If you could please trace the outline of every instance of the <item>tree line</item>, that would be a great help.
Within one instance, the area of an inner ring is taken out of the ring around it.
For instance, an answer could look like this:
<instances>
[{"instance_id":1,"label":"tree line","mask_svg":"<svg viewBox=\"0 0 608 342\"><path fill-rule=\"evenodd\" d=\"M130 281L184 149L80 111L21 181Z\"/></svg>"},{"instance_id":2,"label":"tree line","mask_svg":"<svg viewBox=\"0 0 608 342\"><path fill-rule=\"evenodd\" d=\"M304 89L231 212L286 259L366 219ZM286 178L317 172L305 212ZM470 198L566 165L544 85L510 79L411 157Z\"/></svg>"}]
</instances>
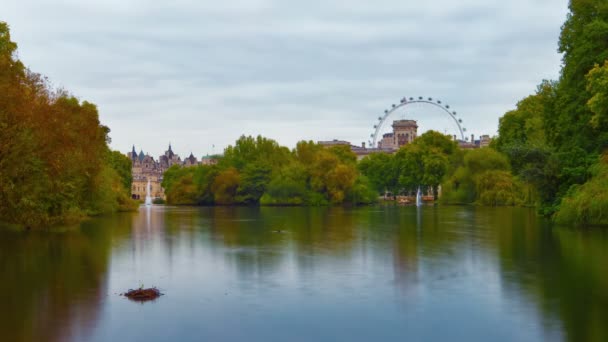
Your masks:
<instances>
[{"instance_id":1,"label":"tree line","mask_svg":"<svg viewBox=\"0 0 608 342\"><path fill-rule=\"evenodd\" d=\"M570 0L569 5L570 11L562 29L557 50L564 55L560 79L551 81L542 81L535 93L520 101L514 110L506 113L500 120L498 137L495 141L493 147L508 157L514 175L530 190L531 200L545 215L553 217L557 222L571 224L608 224L608 156L606 152L608 140L608 4L605 0Z\"/></svg>"},{"instance_id":2,"label":"tree line","mask_svg":"<svg viewBox=\"0 0 608 342\"><path fill-rule=\"evenodd\" d=\"M441 201L445 203L476 203L486 205L527 205L537 207L542 214L564 224L608 224L608 101L608 3L604 0L571 0L568 5L570 10L559 37L558 51L564 55L560 79L542 81L534 94L520 100L515 109L504 114L499 121L499 133L489 148L468 151L452 152L444 150L444 155L450 162L441 161L424 141L417 141L403 148L395 155L372 155L360 164L378 190L398 191L412 184L442 184L443 195ZM411 158L417 158L419 163L410 163ZM417 151L424 151L420 157L415 157ZM403 173L405 161L410 164ZM405 159L404 154L411 154Z\"/></svg>"},{"instance_id":3,"label":"tree line","mask_svg":"<svg viewBox=\"0 0 608 342\"><path fill-rule=\"evenodd\" d=\"M81 101L66 91L53 89L46 78L27 69L16 56L17 44L11 40L8 24L0 21L0 221L32 227L42 226L79 220L86 216L132 208L134 204L130 199L131 175L131 161L125 156L108 148L108 128L100 124L96 106L86 101Z\"/></svg>"},{"instance_id":4,"label":"tree line","mask_svg":"<svg viewBox=\"0 0 608 342\"><path fill-rule=\"evenodd\" d=\"M327 148L310 141L300 141L292 151L271 139L260 137L242 136L231 146L227 147L217 165L203 165L183 168L175 165L165 172L162 184L169 204L224 205L242 204L247 205L301 205L358 204L375 202L377 196L368 179L358 171L356 156L348 146L338 146Z\"/></svg>"},{"instance_id":5,"label":"tree line","mask_svg":"<svg viewBox=\"0 0 608 342\"><path fill-rule=\"evenodd\" d=\"M520 197L521 185L512 175L507 157L490 148L464 152L449 136L433 131L429 131L419 136L413 143L404 146L394 154L374 153L357 162L356 156L348 146L325 147L310 141L300 141L293 150L280 146L276 141L262 137L243 136L225 150L217 165L203 165L185 168L178 166L173 166L165 172L162 183L169 204L194 205L307 205L364 204L376 202L381 194L412 195L418 188L429 189L437 197L441 185L444 194L440 199L445 203L479 203L489 205L514 205L524 203Z\"/></svg>"},{"instance_id":6,"label":"tree line","mask_svg":"<svg viewBox=\"0 0 608 342\"><path fill-rule=\"evenodd\" d=\"M371 181L376 191L380 193L390 193L394 195L414 193L418 187L432 189L436 199L441 185L441 202L447 204L468 204L475 203L485 205L520 205L526 203L522 195L522 185L510 172L511 168L506 156L490 148L463 150L450 137L435 131L428 131L409 144L403 146L394 154L374 153L360 161L359 168Z\"/></svg>"},{"instance_id":7,"label":"tree line","mask_svg":"<svg viewBox=\"0 0 608 342\"><path fill-rule=\"evenodd\" d=\"M462 151L448 137L436 132L427 132L394 154L373 154L358 162L348 146L326 148L312 142L301 141L292 151L267 138L241 137L233 146L229 146L217 165L188 168L172 167L165 173L163 183L169 204L200 204L322 205L348 203L371 203L382 193L409 193L419 186L430 187L436 195L441 185L443 203L476 203L486 205L535 205L541 213L563 223L576 224L608 224L608 83L608 2L601 0L570 0L569 13L559 38L558 51L563 54L563 66L559 80L542 81L535 93L523 99L499 120L499 133L489 148ZM29 225L39 225L129 207L130 161L118 152L111 152L107 147L109 128L100 125L96 105L78 99L63 90L53 90L45 78L28 70L15 56L16 44L11 41L7 24L0 23L0 196L0 220Z\"/></svg>"}]
</instances>

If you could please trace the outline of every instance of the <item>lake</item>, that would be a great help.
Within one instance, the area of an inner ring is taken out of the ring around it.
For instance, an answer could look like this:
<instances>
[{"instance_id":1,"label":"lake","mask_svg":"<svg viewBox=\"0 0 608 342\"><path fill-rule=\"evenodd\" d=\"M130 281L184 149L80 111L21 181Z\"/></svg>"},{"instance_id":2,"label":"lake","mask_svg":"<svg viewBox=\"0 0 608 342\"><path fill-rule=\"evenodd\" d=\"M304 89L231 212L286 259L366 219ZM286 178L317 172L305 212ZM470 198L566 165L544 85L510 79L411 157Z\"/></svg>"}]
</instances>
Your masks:
<instances>
[{"instance_id":1,"label":"lake","mask_svg":"<svg viewBox=\"0 0 608 342\"><path fill-rule=\"evenodd\" d=\"M138 211L93 219L75 228L52 232L0 230L0 335L3 341L419 341L608 341L608 235L605 229L577 229L552 226L529 209L444 206L404 207L390 206L318 208L180 207L152 206ZM157 286L165 295L154 301L141 303L128 300L119 294L140 286Z\"/></svg>"}]
</instances>

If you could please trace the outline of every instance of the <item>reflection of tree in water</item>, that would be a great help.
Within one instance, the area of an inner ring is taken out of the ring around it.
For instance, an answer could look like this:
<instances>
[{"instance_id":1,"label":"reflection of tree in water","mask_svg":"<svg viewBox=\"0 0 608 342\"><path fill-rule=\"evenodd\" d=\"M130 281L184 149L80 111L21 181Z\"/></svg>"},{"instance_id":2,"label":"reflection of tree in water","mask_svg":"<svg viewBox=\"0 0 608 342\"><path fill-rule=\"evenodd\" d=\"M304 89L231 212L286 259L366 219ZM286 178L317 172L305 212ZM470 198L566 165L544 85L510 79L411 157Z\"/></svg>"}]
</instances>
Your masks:
<instances>
[{"instance_id":1,"label":"reflection of tree in water","mask_svg":"<svg viewBox=\"0 0 608 342\"><path fill-rule=\"evenodd\" d=\"M289 208L262 208L262 218L272 226L284 230L284 234L291 245L290 251L293 253L296 264L296 270L302 279L308 279L316 271L316 267L320 265L337 271L353 266L347 265L356 261L354 243L357 238L357 230L355 226L356 219L354 211L341 207L309 207L305 208L291 207Z\"/></svg>"},{"instance_id":2,"label":"reflection of tree in water","mask_svg":"<svg viewBox=\"0 0 608 342\"><path fill-rule=\"evenodd\" d=\"M393 265L396 285L403 295L415 293L419 286L428 286L435 282L449 282L458 277L467 276L471 273L469 261L481 258L473 249L467 246L471 240L471 233L467 227L462 227L462 223L457 214L463 210L453 207L445 207L441 208L428 206L423 208L409 207L404 208L396 207L388 208L386 213L391 213L385 218L387 227L394 235L393 242Z\"/></svg>"},{"instance_id":3,"label":"reflection of tree in water","mask_svg":"<svg viewBox=\"0 0 608 342\"><path fill-rule=\"evenodd\" d=\"M500 256L504 287L509 291L515 292L528 298L536 305L542 314L542 319L548 331L556 329L556 324L562 327L565 339L572 341L608 341L608 326L606 322L608 312L608 237L605 231L594 229L588 231L549 226L534 215L512 215L497 213L494 217L492 223L505 229L496 229L498 250Z\"/></svg>"},{"instance_id":4,"label":"reflection of tree in water","mask_svg":"<svg viewBox=\"0 0 608 342\"><path fill-rule=\"evenodd\" d=\"M207 219L203 224L203 229L208 229L212 239L221 241L226 248L223 252L227 261L234 264L240 277L251 280L257 279L263 281L266 276L270 276L284 270L293 255L297 264L297 272L305 272L313 267L315 254L337 256L346 261L350 260L351 245L356 233L354 228L352 215L345 213L343 208L326 208L226 207L201 208L201 215Z\"/></svg>"},{"instance_id":5,"label":"reflection of tree in water","mask_svg":"<svg viewBox=\"0 0 608 342\"><path fill-rule=\"evenodd\" d=\"M419 281L419 258L421 238L421 231L422 227L420 226L422 213L417 210L415 219L405 219L401 218L397 227L395 227L395 233L393 255L394 271L395 281L398 289L402 290L405 294L416 289Z\"/></svg>"},{"instance_id":6,"label":"reflection of tree in water","mask_svg":"<svg viewBox=\"0 0 608 342\"><path fill-rule=\"evenodd\" d=\"M285 259L286 251L280 247L286 244L286 235L274 232L280 228L273 227L273 222L267 221L260 213L261 207L212 207L207 209L202 213L209 218L208 228L213 240L220 240L225 247L222 254L227 262L234 265L241 280L256 281L264 281L266 276L278 272Z\"/></svg>"},{"instance_id":7,"label":"reflection of tree in water","mask_svg":"<svg viewBox=\"0 0 608 342\"><path fill-rule=\"evenodd\" d=\"M40 232L0 232L0 292L3 296L0 313L0 329L3 341L56 341L85 340L94 328L102 298L106 292L106 278L111 240L108 226L98 222L85 225L81 230L58 233Z\"/></svg>"}]
</instances>

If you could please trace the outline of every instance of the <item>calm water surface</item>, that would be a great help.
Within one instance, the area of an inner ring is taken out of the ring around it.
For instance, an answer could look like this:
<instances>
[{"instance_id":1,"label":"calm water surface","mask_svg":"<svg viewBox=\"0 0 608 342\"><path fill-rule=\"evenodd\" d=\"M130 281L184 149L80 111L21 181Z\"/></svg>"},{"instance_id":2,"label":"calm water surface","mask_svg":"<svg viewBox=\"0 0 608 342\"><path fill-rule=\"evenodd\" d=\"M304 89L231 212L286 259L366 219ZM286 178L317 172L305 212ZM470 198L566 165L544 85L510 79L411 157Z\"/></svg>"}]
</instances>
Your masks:
<instances>
[{"instance_id":1,"label":"calm water surface","mask_svg":"<svg viewBox=\"0 0 608 342\"><path fill-rule=\"evenodd\" d=\"M578 230L548 226L530 210L507 208L439 207L289 208L176 208L157 206L129 213L87 221L78 228L62 232L20 232L0 230L0 338L4 341L387 341L489 341L608 341L608 234L602 229ZM118 294L141 285L159 287L166 295L153 302L135 303Z\"/></svg>"}]
</instances>

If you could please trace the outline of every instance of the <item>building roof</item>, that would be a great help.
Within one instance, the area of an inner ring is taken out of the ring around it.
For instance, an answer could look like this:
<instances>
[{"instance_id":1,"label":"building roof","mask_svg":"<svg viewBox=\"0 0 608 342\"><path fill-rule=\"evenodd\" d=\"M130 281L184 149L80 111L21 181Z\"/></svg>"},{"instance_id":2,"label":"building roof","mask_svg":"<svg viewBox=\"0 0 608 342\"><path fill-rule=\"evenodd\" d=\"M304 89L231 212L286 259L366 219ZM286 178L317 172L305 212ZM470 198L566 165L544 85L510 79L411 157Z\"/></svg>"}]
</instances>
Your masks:
<instances>
[{"instance_id":1,"label":"building roof","mask_svg":"<svg viewBox=\"0 0 608 342\"><path fill-rule=\"evenodd\" d=\"M393 122L393 128L396 127L413 127L417 128L418 126L416 121L414 120L396 120L394 121Z\"/></svg>"},{"instance_id":2,"label":"building roof","mask_svg":"<svg viewBox=\"0 0 608 342\"><path fill-rule=\"evenodd\" d=\"M327 141L318 141L319 146L320 145L327 146L346 145L350 146L351 144L350 142L341 140L333 139L335 140Z\"/></svg>"}]
</instances>

